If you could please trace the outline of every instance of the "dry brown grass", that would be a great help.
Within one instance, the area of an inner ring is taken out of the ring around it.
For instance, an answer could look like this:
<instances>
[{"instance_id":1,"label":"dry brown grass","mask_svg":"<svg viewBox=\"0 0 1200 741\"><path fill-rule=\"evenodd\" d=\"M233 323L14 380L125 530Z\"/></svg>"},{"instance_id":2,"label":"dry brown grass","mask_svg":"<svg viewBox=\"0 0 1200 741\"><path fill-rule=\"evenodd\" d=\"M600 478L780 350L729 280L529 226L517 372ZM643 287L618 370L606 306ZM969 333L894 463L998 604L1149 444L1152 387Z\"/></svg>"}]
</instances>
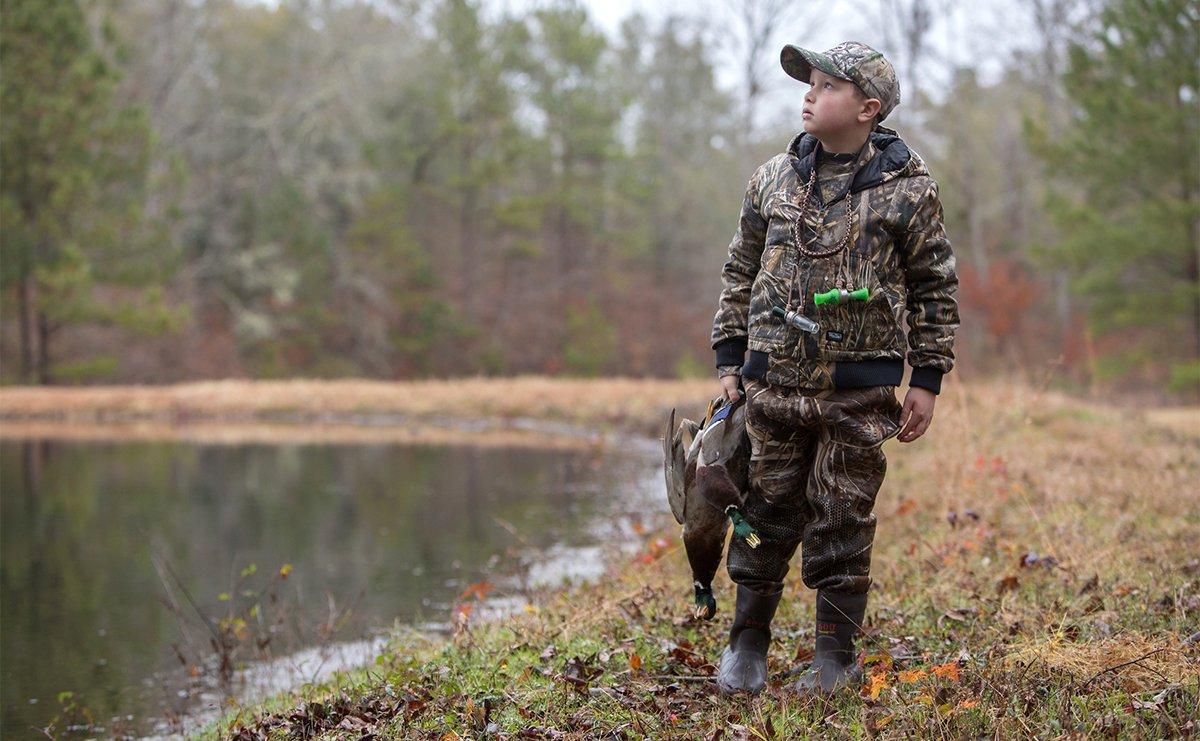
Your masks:
<instances>
[{"instance_id":1,"label":"dry brown grass","mask_svg":"<svg viewBox=\"0 0 1200 741\"><path fill-rule=\"evenodd\" d=\"M1200 408L1191 406L1155 409L1145 411L1146 418L1150 423L1170 429L1200 439Z\"/></svg>"},{"instance_id":2,"label":"dry brown grass","mask_svg":"<svg viewBox=\"0 0 1200 741\"><path fill-rule=\"evenodd\" d=\"M665 408L701 403L718 390L715 380L672 381L645 379L557 379L535 376L508 378L475 378L400 382L291 380L287 381L210 381L163 386L41 387L0 387L0 419L9 422L34 419L78 424L149 419L181 425L197 420L247 421L266 418L308 422L326 420L344 422L349 417L395 415L418 418L497 419L530 418L599 426L635 427L646 433L658 433Z\"/></svg>"},{"instance_id":3,"label":"dry brown grass","mask_svg":"<svg viewBox=\"0 0 1200 741\"><path fill-rule=\"evenodd\" d=\"M1119 686L1131 694L1159 689L1172 683L1181 684L1194 679L1198 670L1189 645L1173 636L1150 637L1136 633L1086 642L1073 641L1059 633L1044 639L1024 641L1013 646L1004 660L1005 668L1016 671L1025 668L1056 670L1064 672L1075 679L1081 688L1110 674L1118 675Z\"/></svg>"}]
</instances>

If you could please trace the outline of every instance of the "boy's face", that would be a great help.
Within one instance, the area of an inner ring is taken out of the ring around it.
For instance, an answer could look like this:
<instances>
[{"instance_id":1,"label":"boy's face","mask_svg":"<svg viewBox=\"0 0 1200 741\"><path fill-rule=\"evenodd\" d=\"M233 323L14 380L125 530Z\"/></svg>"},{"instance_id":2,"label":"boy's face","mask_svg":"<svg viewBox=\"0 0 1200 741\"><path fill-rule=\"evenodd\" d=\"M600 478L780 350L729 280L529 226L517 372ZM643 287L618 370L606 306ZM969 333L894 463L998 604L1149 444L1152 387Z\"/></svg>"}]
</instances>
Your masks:
<instances>
[{"instance_id":1,"label":"boy's face","mask_svg":"<svg viewBox=\"0 0 1200 741\"><path fill-rule=\"evenodd\" d=\"M810 88L804 97L804 103L802 111L803 127L805 131L819 138L842 134L872 120L879 109L879 101L874 98L867 98L859 93L854 82L828 75L814 68L810 76Z\"/></svg>"}]
</instances>

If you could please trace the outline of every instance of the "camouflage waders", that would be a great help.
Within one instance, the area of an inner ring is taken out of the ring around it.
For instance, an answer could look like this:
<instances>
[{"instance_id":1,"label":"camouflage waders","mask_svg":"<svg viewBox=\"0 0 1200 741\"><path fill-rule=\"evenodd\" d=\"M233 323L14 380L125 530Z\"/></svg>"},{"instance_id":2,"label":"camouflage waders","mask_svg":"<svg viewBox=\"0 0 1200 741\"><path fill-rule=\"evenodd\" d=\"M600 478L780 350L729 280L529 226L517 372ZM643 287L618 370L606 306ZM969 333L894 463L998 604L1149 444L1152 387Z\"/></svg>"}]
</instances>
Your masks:
<instances>
[{"instance_id":1,"label":"camouflage waders","mask_svg":"<svg viewBox=\"0 0 1200 741\"><path fill-rule=\"evenodd\" d=\"M802 543L802 579L809 588L852 594L864 594L870 587L869 569L876 519L872 511L887 468L882 443L899 432L902 407L892 385L819 390L772 385L744 378L746 394L746 429L751 442L750 489L742 510L748 522L761 534L762 544L751 550L743 539L732 538L726 565L732 581L763 595L779 591L795 550Z\"/></svg>"}]
</instances>

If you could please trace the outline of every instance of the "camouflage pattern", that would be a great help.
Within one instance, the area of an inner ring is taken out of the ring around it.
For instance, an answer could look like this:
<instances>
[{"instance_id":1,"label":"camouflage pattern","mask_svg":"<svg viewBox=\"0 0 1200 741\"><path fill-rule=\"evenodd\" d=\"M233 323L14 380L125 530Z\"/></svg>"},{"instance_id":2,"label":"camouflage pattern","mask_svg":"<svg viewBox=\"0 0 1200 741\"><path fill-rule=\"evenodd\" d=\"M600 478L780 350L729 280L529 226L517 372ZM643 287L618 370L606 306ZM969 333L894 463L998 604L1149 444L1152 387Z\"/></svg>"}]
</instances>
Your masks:
<instances>
[{"instance_id":1,"label":"camouflage pattern","mask_svg":"<svg viewBox=\"0 0 1200 741\"><path fill-rule=\"evenodd\" d=\"M900 102L900 88L895 70L883 54L862 42L849 41L841 43L822 53L790 45L785 46L781 52L780 63L789 76L810 84L811 71L814 67L831 76L852 81L869 97L880 100L881 106L876 122L882 121Z\"/></svg>"},{"instance_id":2,"label":"camouflage pattern","mask_svg":"<svg viewBox=\"0 0 1200 741\"><path fill-rule=\"evenodd\" d=\"M732 539L726 563L732 581L765 595L780 591L795 549L803 542L801 573L806 587L846 593L866 593L870 587L869 567L876 522L873 507L887 468L882 443L899 432L902 408L891 385L807 393L746 378L746 431L750 439L749 492L742 506L744 517L761 535L763 543L753 550L741 539Z\"/></svg>"},{"instance_id":3,"label":"camouflage pattern","mask_svg":"<svg viewBox=\"0 0 1200 741\"><path fill-rule=\"evenodd\" d=\"M724 342L769 354L768 370L761 380L773 385L819 389L833 388L833 370L836 362L906 358L910 366L946 374L954 365L953 343L959 322L955 259L943 225L938 188L921 157L888 128L879 125L846 170L835 162L821 165L817 177L836 180L817 189L801 223L800 199L816 162L819 142L807 132L795 137L786 151L761 165L748 181L738 225L722 271L723 286L710 338L715 350ZM812 294L836 288L855 289L869 287L870 300L816 306ZM830 257L808 258L794 245L793 228L817 251L832 247L845 236L846 210L850 210L850 238L847 248ZM771 313L774 306L796 308L822 326L816 334L801 331ZM907 308L907 354L902 322Z\"/></svg>"}]
</instances>

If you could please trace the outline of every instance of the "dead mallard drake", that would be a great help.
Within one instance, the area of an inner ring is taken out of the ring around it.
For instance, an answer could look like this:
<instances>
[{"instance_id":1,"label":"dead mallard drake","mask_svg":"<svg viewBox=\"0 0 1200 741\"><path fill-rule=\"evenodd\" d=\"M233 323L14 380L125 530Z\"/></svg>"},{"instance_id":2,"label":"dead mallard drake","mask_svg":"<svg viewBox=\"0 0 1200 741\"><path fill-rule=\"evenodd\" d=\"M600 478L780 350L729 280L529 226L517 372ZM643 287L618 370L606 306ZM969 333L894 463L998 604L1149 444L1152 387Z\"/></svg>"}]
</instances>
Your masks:
<instances>
[{"instance_id":1,"label":"dead mallard drake","mask_svg":"<svg viewBox=\"0 0 1200 741\"><path fill-rule=\"evenodd\" d=\"M726 533L731 522L734 526L734 537L744 537L753 548L759 544L759 536L744 518L740 510L749 488L750 441L745 429L745 394L732 403L723 395L710 402L704 421L699 423L684 417L676 427L674 408L670 414L664 445L664 464L667 496L673 516L682 526L682 537L693 576L695 618L709 620L716 615L716 604L711 585L723 553Z\"/></svg>"}]
</instances>

